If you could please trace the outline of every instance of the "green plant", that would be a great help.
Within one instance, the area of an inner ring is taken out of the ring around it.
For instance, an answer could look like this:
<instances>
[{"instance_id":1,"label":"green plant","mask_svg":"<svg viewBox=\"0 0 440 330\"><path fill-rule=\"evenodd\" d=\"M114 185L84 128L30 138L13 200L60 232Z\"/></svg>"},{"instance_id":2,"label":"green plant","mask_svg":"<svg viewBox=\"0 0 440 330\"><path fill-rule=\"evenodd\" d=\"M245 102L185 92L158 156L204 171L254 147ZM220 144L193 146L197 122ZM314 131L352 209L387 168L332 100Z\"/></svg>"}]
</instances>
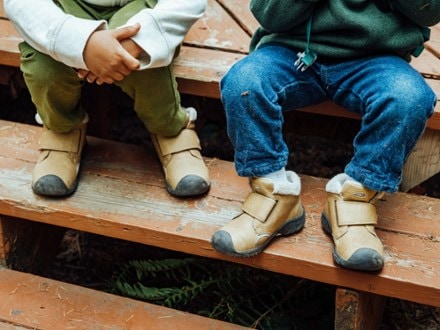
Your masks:
<instances>
[{"instance_id":1,"label":"green plant","mask_svg":"<svg viewBox=\"0 0 440 330\"><path fill-rule=\"evenodd\" d=\"M172 258L157 260L136 260L130 261L123 265L113 277L110 283L110 291L114 293L218 319L247 326L264 329L307 329L306 323L317 322L317 315L320 315L320 322L327 322L331 329L334 292L332 287L292 277L240 265L200 258L191 257L178 259ZM318 328L326 328L325 323Z\"/></svg>"}]
</instances>

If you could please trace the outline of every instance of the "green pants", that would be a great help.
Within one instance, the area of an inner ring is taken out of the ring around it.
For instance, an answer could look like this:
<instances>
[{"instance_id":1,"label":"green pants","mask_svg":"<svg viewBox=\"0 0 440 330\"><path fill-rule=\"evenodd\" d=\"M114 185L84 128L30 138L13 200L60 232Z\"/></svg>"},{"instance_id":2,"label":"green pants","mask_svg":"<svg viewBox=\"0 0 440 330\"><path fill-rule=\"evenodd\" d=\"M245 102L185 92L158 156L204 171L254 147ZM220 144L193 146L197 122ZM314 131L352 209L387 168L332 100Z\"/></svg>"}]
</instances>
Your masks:
<instances>
[{"instance_id":1,"label":"green pants","mask_svg":"<svg viewBox=\"0 0 440 330\"><path fill-rule=\"evenodd\" d=\"M21 56L21 68L25 81L38 112L46 127L57 132L67 132L77 127L85 116L85 111L81 103L81 93L84 80L78 78L75 70L36 50L24 41L20 46ZM114 83L134 100L134 109L149 131L153 133L168 136L176 135L182 128L186 120L186 114L181 108L179 94L176 81L170 66L164 67L135 71L120 81ZM153 0L136 0L123 7L102 7L92 6L79 0L56 0L55 2L67 13L83 18L108 21L109 27L114 28L124 25L130 17L145 8L152 8L157 1Z\"/></svg>"}]
</instances>

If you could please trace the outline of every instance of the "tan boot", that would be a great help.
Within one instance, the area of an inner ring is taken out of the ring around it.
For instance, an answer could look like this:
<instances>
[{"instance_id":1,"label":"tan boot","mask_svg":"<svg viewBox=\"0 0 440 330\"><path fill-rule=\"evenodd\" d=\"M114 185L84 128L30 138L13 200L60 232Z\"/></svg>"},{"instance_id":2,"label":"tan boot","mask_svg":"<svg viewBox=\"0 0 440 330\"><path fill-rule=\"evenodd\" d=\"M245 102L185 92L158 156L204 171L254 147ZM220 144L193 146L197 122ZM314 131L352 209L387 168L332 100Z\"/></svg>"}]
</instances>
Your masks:
<instances>
[{"instance_id":1,"label":"tan boot","mask_svg":"<svg viewBox=\"0 0 440 330\"><path fill-rule=\"evenodd\" d=\"M152 140L163 169L165 176L166 188L169 193L173 195L183 197L200 195L208 191L210 187L209 171L205 163L201 154L201 145L195 129L194 121L189 121L188 125L183 129L175 137L166 137L152 134Z\"/></svg>"},{"instance_id":2,"label":"tan boot","mask_svg":"<svg viewBox=\"0 0 440 330\"><path fill-rule=\"evenodd\" d=\"M37 194L47 196L66 196L71 194L76 190L77 184L77 178L79 170L82 151L86 141L86 128L87 124L85 120L79 127L68 133L57 133L44 127L39 143L40 154L36 165L33 172L32 190Z\"/></svg>"},{"instance_id":3,"label":"tan boot","mask_svg":"<svg viewBox=\"0 0 440 330\"><path fill-rule=\"evenodd\" d=\"M357 270L372 271L376 271L382 269L384 264L383 255L383 246L380 240L375 233L375 226L377 223L377 215L374 203L383 196L383 194L367 188L354 180L350 180L346 174L341 174L329 181L326 188L327 192L327 202L321 218L323 229L328 233L332 235L335 246L333 256L336 263L343 267Z\"/></svg>"},{"instance_id":4,"label":"tan boot","mask_svg":"<svg viewBox=\"0 0 440 330\"><path fill-rule=\"evenodd\" d=\"M212 235L211 245L218 251L228 255L240 257L249 257L260 253L271 241L276 235L290 235L302 229L305 222L305 213L299 196L300 192L300 178L293 172L287 172L288 178L290 182L281 187L278 193L274 193L274 184L272 180L265 178L254 178L250 180L252 191L247 197L242 207L242 213L236 217L228 224Z\"/></svg>"}]
</instances>

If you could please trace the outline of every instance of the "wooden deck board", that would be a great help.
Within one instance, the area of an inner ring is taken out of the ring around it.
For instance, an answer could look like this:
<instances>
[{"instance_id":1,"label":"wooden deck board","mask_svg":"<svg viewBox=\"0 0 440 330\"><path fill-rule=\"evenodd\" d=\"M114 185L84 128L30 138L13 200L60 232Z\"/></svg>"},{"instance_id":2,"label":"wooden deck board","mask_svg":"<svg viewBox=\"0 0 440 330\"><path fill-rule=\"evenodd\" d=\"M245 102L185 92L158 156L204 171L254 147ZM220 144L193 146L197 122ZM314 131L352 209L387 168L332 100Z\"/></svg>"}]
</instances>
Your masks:
<instances>
[{"instance_id":1,"label":"wooden deck board","mask_svg":"<svg viewBox=\"0 0 440 330\"><path fill-rule=\"evenodd\" d=\"M77 286L33 275L2 268L0 268L0 324L2 329L20 329L11 326L16 323L31 329L114 329L171 329L182 330L193 329L198 330L213 329L222 330L247 328L167 308ZM11 323L10 327L2 326L5 321Z\"/></svg>"},{"instance_id":2,"label":"wooden deck board","mask_svg":"<svg viewBox=\"0 0 440 330\"><path fill-rule=\"evenodd\" d=\"M188 33L184 41L185 45L203 48L208 48L237 53L247 53L250 40L250 37L218 2L214 0L208 0L208 7L203 17L195 23Z\"/></svg>"},{"instance_id":3,"label":"wooden deck board","mask_svg":"<svg viewBox=\"0 0 440 330\"><path fill-rule=\"evenodd\" d=\"M440 59L440 24L437 25L431 28L431 37L429 41L427 42L426 46L427 50L434 54L436 56Z\"/></svg>"},{"instance_id":4,"label":"wooden deck board","mask_svg":"<svg viewBox=\"0 0 440 330\"><path fill-rule=\"evenodd\" d=\"M0 54L1 64L9 66L19 67L20 63L20 57L18 47L18 43L22 40L12 25L8 20L0 19Z\"/></svg>"},{"instance_id":5,"label":"wooden deck board","mask_svg":"<svg viewBox=\"0 0 440 330\"><path fill-rule=\"evenodd\" d=\"M237 177L232 163L214 159L207 160L212 180L212 189L206 197L180 200L171 196L165 191L159 165L151 150L93 138L89 138L89 151L83 162L80 184L76 193L70 198L52 200L34 195L30 189L31 174L37 155L37 142L40 129L34 126L26 126L0 121L0 138L3 142L0 155L0 206L2 214L94 233L207 257L221 259L331 284L344 286L355 289L440 307L440 242L440 200L436 199L399 193L391 196L378 204L379 224L378 233L386 248L386 266L380 274L368 274L341 269L333 264L331 255L333 244L321 229L320 217L325 199L325 180L303 176L303 200L306 207L307 221L305 229L297 235L275 241L259 256L247 259L227 257L213 250L210 241L211 234L238 213L242 202L249 191L247 180Z\"/></svg>"},{"instance_id":6,"label":"wooden deck board","mask_svg":"<svg viewBox=\"0 0 440 330\"><path fill-rule=\"evenodd\" d=\"M251 36L258 27L260 25L252 14L249 8L250 4L250 0L217 0L228 12L240 25L243 29L245 31Z\"/></svg>"}]
</instances>

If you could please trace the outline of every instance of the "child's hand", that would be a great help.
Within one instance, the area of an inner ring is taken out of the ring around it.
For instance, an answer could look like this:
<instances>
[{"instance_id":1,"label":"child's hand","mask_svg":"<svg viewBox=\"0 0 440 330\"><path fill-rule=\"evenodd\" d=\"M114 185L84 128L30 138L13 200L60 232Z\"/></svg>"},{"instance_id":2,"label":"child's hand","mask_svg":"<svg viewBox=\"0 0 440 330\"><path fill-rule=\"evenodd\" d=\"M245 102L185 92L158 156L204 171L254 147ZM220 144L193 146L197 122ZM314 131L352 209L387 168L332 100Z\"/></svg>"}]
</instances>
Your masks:
<instances>
[{"instance_id":1,"label":"child's hand","mask_svg":"<svg viewBox=\"0 0 440 330\"><path fill-rule=\"evenodd\" d=\"M129 38L129 39L122 40L121 43L122 47L131 55L136 58L138 58L143 51L143 49L137 45L134 41ZM82 79L86 79L90 83L94 83L98 77L97 76L97 75L87 70L82 69L78 69L77 71L78 77Z\"/></svg>"},{"instance_id":2,"label":"child's hand","mask_svg":"<svg viewBox=\"0 0 440 330\"><path fill-rule=\"evenodd\" d=\"M113 30L102 30L94 32L90 37L86 45L84 52L84 59L89 71L84 70L80 70L78 74L80 78L85 78L90 82L95 82L98 84L106 83L110 84L115 81L119 81L129 74L140 67L140 62L135 58L136 53L135 48L124 48L128 44L125 40L135 35L140 30L140 24ZM133 41L132 43L137 46Z\"/></svg>"},{"instance_id":3,"label":"child's hand","mask_svg":"<svg viewBox=\"0 0 440 330\"><path fill-rule=\"evenodd\" d=\"M140 58L139 57L143 51L143 49L136 44L133 40L128 38L129 39L122 40L121 43L122 47L131 55L136 58Z\"/></svg>"}]
</instances>

